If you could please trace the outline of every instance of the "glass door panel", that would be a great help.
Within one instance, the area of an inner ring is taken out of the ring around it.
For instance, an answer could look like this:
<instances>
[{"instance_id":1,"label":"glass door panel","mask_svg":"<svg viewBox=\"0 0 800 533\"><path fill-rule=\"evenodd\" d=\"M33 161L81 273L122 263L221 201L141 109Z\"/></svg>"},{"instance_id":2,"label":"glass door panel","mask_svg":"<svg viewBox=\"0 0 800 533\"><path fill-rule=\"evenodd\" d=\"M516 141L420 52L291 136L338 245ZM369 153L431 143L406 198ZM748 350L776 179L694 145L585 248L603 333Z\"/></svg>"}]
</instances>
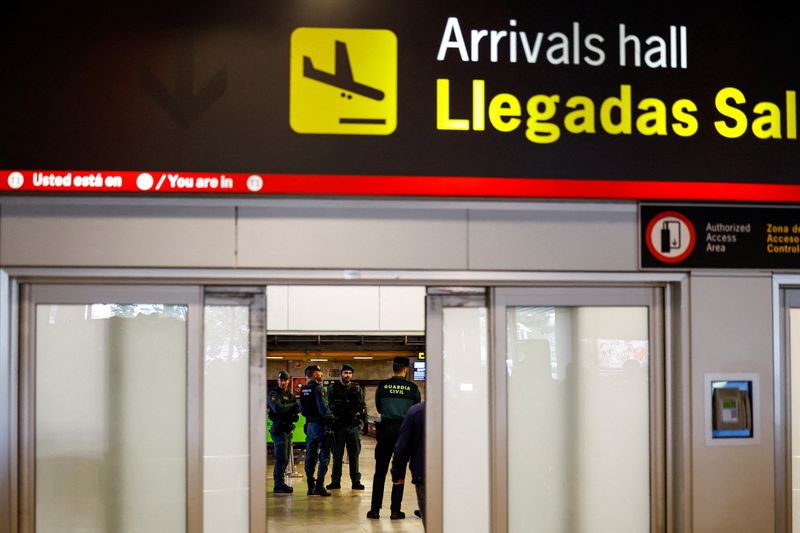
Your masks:
<instances>
[{"instance_id":1,"label":"glass door panel","mask_svg":"<svg viewBox=\"0 0 800 533\"><path fill-rule=\"evenodd\" d=\"M490 436L491 432L490 407L489 321L485 290L469 288L429 288L427 297L426 352L427 367L425 460L426 525L427 531L486 533L491 530Z\"/></svg>"},{"instance_id":2,"label":"glass door panel","mask_svg":"<svg viewBox=\"0 0 800 533\"><path fill-rule=\"evenodd\" d=\"M116 532L163 531L168 533L265 532L264 477L265 460L264 355L265 295L264 287L166 287L43 284L23 286L20 389L20 465L19 532L26 533L55 531Z\"/></svg>"},{"instance_id":3,"label":"glass door panel","mask_svg":"<svg viewBox=\"0 0 800 533\"><path fill-rule=\"evenodd\" d=\"M485 307L445 308L443 312L443 404L443 432L443 532L471 531L476 532L489 532L489 422L488 335L487 312ZM471 510L465 514L464 509Z\"/></svg>"},{"instance_id":4,"label":"glass door panel","mask_svg":"<svg viewBox=\"0 0 800 533\"><path fill-rule=\"evenodd\" d=\"M202 448L203 533L262 533L266 531L265 474L266 465L264 360L265 349L266 300L264 287L206 287L204 297L203 359L202 372Z\"/></svg>"},{"instance_id":5,"label":"glass door panel","mask_svg":"<svg viewBox=\"0 0 800 533\"><path fill-rule=\"evenodd\" d=\"M631 305L613 291L583 289L571 297L570 290L498 289L496 300L497 320L503 331L498 357L505 357L505 376L496 382L507 389L505 405L508 428L507 449L507 482L508 532L517 533L536 531L551 533L639 533L650 530L653 521L651 505L654 465L653 412L662 402L653 395L650 385L654 375L652 345L652 290L643 290L640 305Z\"/></svg>"},{"instance_id":6,"label":"glass door panel","mask_svg":"<svg viewBox=\"0 0 800 533\"><path fill-rule=\"evenodd\" d=\"M26 360L28 372L23 384L25 406L33 406L25 438L32 438L32 450L25 451L32 465L31 494L35 502L33 520L23 523L25 529L40 531L188 531L187 470L187 395L188 385L189 299L197 294L151 299L121 299L110 293L104 298L95 290L87 291L82 299L80 288L57 294L53 287L34 290L32 310L35 332L35 354Z\"/></svg>"},{"instance_id":7,"label":"glass door panel","mask_svg":"<svg viewBox=\"0 0 800 533\"><path fill-rule=\"evenodd\" d=\"M203 472L203 512L204 533L245 533L249 531L250 469L250 431L249 424L250 334L249 307L244 305L205 305L204 334L205 356L203 383L204 407L203 411L204 455Z\"/></svg>"}]
</instances>

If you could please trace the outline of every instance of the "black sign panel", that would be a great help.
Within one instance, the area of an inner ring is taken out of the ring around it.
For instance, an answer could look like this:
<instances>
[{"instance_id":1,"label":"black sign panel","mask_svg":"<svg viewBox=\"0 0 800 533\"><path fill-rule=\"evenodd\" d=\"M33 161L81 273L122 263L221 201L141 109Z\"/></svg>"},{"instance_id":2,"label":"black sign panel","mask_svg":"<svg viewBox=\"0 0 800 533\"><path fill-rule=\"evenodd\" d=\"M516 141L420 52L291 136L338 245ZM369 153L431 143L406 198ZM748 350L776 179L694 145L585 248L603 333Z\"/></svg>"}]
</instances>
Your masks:
<instances>
[{"instance_id":1,"label":"black sign panel","mask_svg":"<svg viewBox=\"0 0 800 533\"><path fill-rule=\"evenodd\" d=\"M0 16L0 56L4 81L0 87L0 169L162 170L299 175L308 174L500 178L576 180L575 197L603 197L603 191L577 181L674 183L675 199L689 200L714 194L703 186L715 183L799 185L800 152L797 135L797 92L800 87L800 54L796 53L797 15L759 3L758 12L696 5L684 9L671 3L567 3L554 10L552 2L284 0L231 2L115 3L92 9L69 3L7 3Z\"/></svg>"},{"instance_id":2,"label":"black sign panel","mask_svg":"<svg viewBox=\"0 0 800 533\"><path fill-rule=\"evenodd\" d=\"M800 209L787 207L750 207L698 205L642 204L640 208L640 252L642 268L664 268L765 269L772 270L800 268Z\"/></svg>"}]
</instances>

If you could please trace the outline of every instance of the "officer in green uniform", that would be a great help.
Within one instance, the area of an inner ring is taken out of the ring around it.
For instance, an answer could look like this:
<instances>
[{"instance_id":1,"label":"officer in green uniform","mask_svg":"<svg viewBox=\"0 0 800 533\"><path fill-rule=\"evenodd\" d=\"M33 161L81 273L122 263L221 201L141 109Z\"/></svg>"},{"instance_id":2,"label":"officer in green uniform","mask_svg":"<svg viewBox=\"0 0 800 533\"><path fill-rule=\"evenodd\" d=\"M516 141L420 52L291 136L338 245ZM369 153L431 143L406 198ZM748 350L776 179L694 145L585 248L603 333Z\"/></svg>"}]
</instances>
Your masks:
<instances>
[{"instance_id":1,"label":"officer in green uniform","mask_svg":"<svg viewBox=\"0 0 800 533\"><path fill-rule=\"evenodd\" d=\"M375 456L376 464L372 492L371 507L367 514L367 518L378 519L382 505L385 481L394 449L399 435L399 430L406 413L412 405L420 403L421 396L417 385L406 379L410 363L408 357L395 357L393 364L393 377L387 380L380 381L376 391L375 401L377 410L381 417L380 421L376 426L376 443ZM403 496L403 484L393 484L390 503L391 519L403 519L406 515L400 510Z\"/></svg>"},{"instance_id":2,"label":"officer in green uniform","mask_svg":"<svg viewBox=\"0 0 800 533\"><path fill-rule=\"evenodd\" d=\"M333 438L332 431L333 416L328 405L326 388L321 384L323 373L318 365L311 365L305 368L305 373L309 381L301 390L300 397L301 412L306 417L306 448L305 469L308 485L308 495L331 496L324 486L324 480L330 458L330 451ZM313 475L318 462L317 479Z\"/></svg>"},{"instance_id":3,"label":"officer in green uniform","mask_svg":"<svg viewBox=\"0 0 800 533\"><path fill-rule=\"evenodd\" d=\"M293 489L285 483L284 476L292 448L292 433L294 429L294 424L299 418L299 407L290 386L290 375L285 371L281 371L277 378L277 386L268 393L268 416L271 421L270 434L274 443L275 457L275 463L273 472L274 482L273 493L292 493Z\"/></svg>"},{"instance_id":4,"label":"officer in green uniform","mask_svg":"<svg viewBox=\"0 0 800 533\"><path fill-rule=\"evenodd\" d=\"M365 486L360 482L361 475L359 471L359 456L361 448L359 421L365 421L366 413L366 407L363 390L358 383L352 381L353 367L345 363L340 370L340 381L328 385L328 402L334 417L333 427L334 431L333 459L332 466L331 483L325 487L329 490L340 489L344 451L346 446L349 460L349 473L353 490L364 490Z\"/></svg>"}]
</instances>

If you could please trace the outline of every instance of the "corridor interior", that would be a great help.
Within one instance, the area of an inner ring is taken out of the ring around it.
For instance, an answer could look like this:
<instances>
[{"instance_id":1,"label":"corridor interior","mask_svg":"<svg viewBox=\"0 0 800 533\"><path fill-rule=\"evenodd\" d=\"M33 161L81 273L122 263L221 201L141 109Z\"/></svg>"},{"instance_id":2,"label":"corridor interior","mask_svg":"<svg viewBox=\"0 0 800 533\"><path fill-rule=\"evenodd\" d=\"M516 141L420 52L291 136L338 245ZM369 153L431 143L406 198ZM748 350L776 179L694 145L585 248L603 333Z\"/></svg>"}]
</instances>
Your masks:
<instances>
[{"instance_id":1,"label":"corridor interior","mask_svg":"<svg viewBox=\"0 0 800 533\"><path fill-rule=\"evenodd\" d=\"M313 530L327 533L396 531L424 532L422 519L414 515L418 508L415 489L407 469L402 509L405 519L390 520L391 474L387 475L380 519L368 519L366 515L370 508L375 466L375 421L380 417L375 404L375 392L379 382L392 376L392 358L402 356L411 359L408 378L418 386L424 400L426 383L425 288L421 286L289 286L268 285L267 293L266 391L277 385L276 377L281 370L290 373L292 390L299 400L300 389L305 382L304 368L313 363L323 369L323 386L338 381L340 367L346 362L354 368L353 379L363 390L369 430L362 433L359 469L365 490L352 490L349 475L349 457L345 452L341 488L331 491L332 497L308 496L303 464L305 456L303 418L298 424L294 439L293 460L287 469L286 483L294 488L293 494L273 493L274 450L268 437L266 488L267 529L271 532L298 533ZM326 486L331 480L332 459L325 480Z\"/></svg>"}]
</instances>

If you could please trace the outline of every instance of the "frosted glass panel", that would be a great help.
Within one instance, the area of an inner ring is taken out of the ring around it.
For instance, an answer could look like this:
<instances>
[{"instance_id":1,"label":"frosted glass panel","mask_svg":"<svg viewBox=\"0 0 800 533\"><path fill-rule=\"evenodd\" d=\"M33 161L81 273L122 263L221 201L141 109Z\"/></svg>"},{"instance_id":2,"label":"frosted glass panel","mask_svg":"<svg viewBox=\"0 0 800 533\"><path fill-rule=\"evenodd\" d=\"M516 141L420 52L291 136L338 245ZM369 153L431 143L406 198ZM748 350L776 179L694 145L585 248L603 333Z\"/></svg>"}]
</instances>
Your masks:
<instances>
[{"instance_id":1,"label":"frosted glass panel","mask_svg":"<svg viewBox=\"0 0 800 533\"><path fill-rule=\"evenodd\" d=\"M248 406L249 384L249 308L245 306L206 306L204 318L204 341L205 349L204 382L204 533L244 533L249 531L249 411Z\"/></svg>"},{"instance_id":2,"label":"frosted glass panel","mask_svg":"<svg viewBox=\"0 0 800 533\"><path fill-rule=\"evenodd\" d=\"M489 416L487 315L486 308L443 308L443 375L443 529L445 533L480 533L489 531Z\"/></svg>"},{"instance_id":3,"label":"frosted glass panel","mask_svg":"<svg viewBox=\"0 0 800 533\"><path fill-rule=\"evenodd\" d=\"M649 434L649 377L648 315L646 307L512 307L507 309L508 421L509 533L540 531L550 533L641 533L650 529Z\"/></svg>"},{"instance_id":4,"label":"frosted glass panel","mask_svg":"<svg viewBox=\"0 0 800 533\"><path fill-rule=\"evenodd\" d=\"M800 353L800 309L792 308L790 312L790 352L793 358L790 365L791 377L790 391L791 427L791 499L792 529L793 533L800 533L800 392L800 365L798 357Z\"/></svg>"},{"instance_id":5,"label":"frosted glass panel","mask_svg":"<svg viewBox=\"0 0 800 533\"><path fill-rule=\"evenodd\" d=\"M36 529L38 533L73 531L87 533L155 531L181 533L186 530L186 371L187 349L187 306L97 304L93 305L38 305L36 309L35 425L36 445Z\"/></svg>"}]
</instances>

